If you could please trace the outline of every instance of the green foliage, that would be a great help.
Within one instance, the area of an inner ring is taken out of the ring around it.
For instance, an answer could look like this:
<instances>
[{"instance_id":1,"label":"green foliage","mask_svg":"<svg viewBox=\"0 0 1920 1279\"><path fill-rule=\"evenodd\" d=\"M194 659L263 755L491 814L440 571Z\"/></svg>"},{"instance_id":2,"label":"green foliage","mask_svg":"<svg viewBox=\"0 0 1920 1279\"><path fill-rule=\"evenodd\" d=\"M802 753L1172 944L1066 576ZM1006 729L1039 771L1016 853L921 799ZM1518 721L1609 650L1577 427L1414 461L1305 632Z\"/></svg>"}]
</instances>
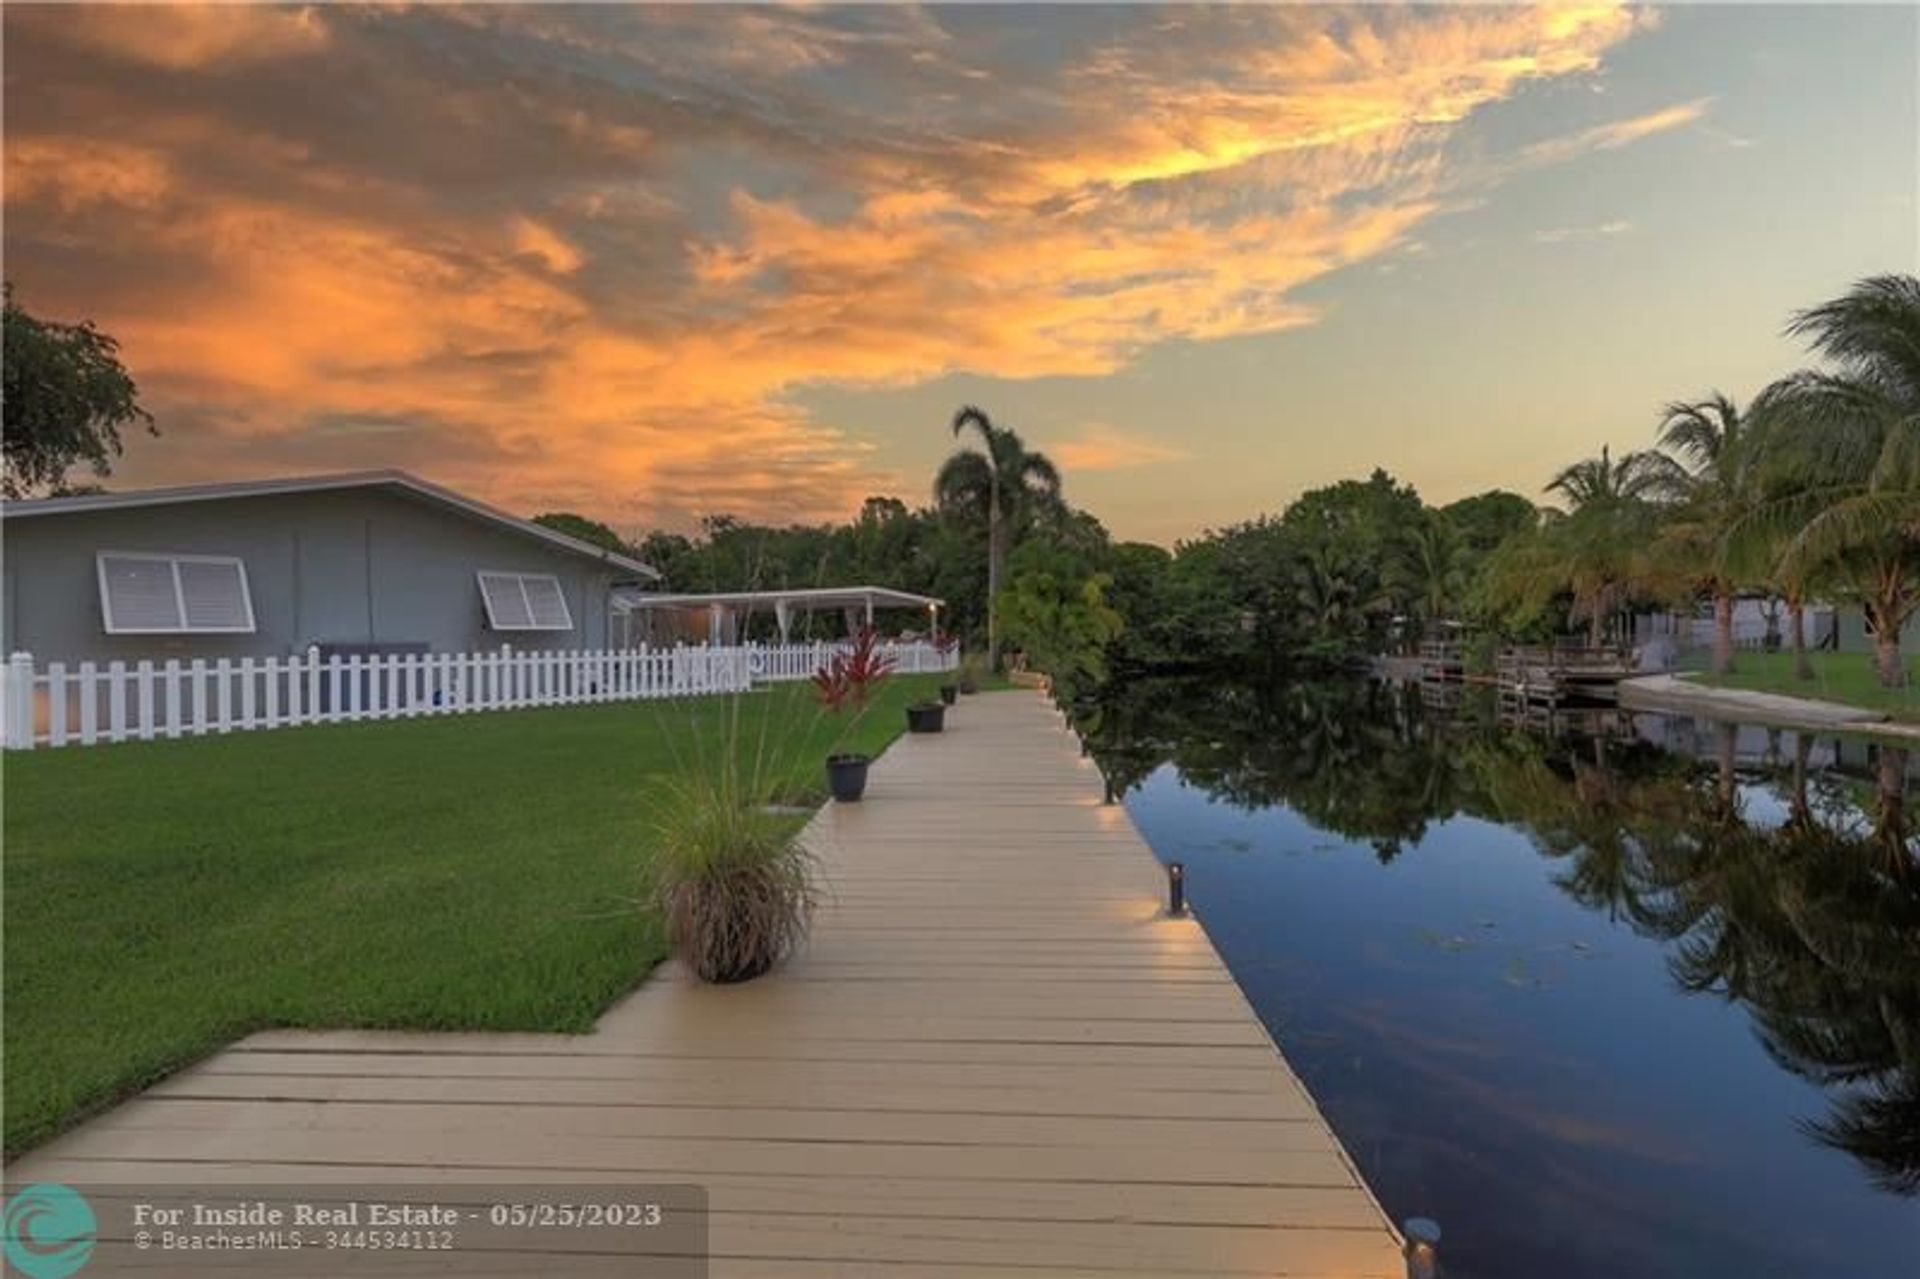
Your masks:
<instances>
[{"instance_id":1,"label":"green foliage","mask_svg":"<svg viewBox=\"0 0 1920 1279\"><path fill-rule=\"evenodd\" d=\"M1043 671L1059 683L1072 687L1091 687L1106 678L1106 647L1124 630L1124 618L1106 602L1106 591L1112 580L1106 573L1075 573L1068 569L1072 555L1057 552L1046 557L1033 556L1027 564L1017 566L999 604L1008 643L1024 651L1030 668Z\"/></svg>"},{"instance_id":2,"label":"green foliage","mask_svg":"<svg viewBox=\"0 0 1920 1279\"><path fill-rule=\"evenodd\" d=\"M137 385L120 362L116 340L87 323L67 324L37 319L14 302L11 283L4 285L4 320L0 324L0 358L5 366L0 401L4 406L4 475L0 488L8 498L64 491L68 471L83 464L99 477L110 473L112 460L123 452L120 429L137 423L157 435L151 415L139 403Z\"/></svg>"},{"instance_id":3,"label":"green foliage","mask_svg":"<svg viewBox=\"0 0 1920 1279\"><path fill-rule=\"evenodd\" d=\"M1478 495L1456 501L1438 509L1437 514L1455 533L1470 555L1483 558L1510 538L1532 531L1539 523L1539 513L1534 504L1521 495L1503 490L1490 490Z\"/></svg>"},{"instance_id":4,"label":"green foliage","mask_svg":"<svg viewBox=\"0 0 1920 1279\"><path fill-rule=\"evenodd\" d=\"M606 524L572 512L554 512L535 515L532 522L584 542L630 557L637 557L636 549Z\"/></svg>"}]
</instances>

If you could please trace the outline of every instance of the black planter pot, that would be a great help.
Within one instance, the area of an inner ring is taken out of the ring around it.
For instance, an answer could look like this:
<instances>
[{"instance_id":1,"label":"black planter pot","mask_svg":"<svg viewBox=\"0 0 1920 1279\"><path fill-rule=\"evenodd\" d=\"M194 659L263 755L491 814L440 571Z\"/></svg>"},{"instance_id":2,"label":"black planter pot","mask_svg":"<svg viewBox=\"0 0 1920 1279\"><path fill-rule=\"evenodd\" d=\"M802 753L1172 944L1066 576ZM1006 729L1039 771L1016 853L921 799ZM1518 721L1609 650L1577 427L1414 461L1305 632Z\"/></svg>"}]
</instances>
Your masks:
<instances>
[{"instance_id":1,"label":"black planter pot","mask_svg":"<svg viewBox=\"0 0 1920 1279\"><path fill-rule=\"evenodd\" d=\"M939 695L944 704L950 706L955 704L960 690L958 684L944 684L939 687Z\"/></svg>"},{"instance_id":2,"label":"black planter pot","mask_svg":"<svg viewBox=\"0 0 1920 1279\"><path fill-rule=\"evenodd\" d=\"M870 758L864 754L830 755L825 763L830 790L834 801L845 803L857 802L861 800L867 780Z\"/></svg>"},{"instance_id":3,"label":"black planter pot","mask_svg":"<svg viewBox=\"0 0 1920 1279\"><path fill-rule=\"evenodd\" d=\"M906 710L909 731L913 733L938 733L943 730L944 722L945 704L941 702L928 702L909 706Z\"/></svg>"},{"instance_id":4,"label":"black planter pot","mask_svg":"<svg viewBox=\"0 0 1920 1279\"><path fill-rule=\"evenodd\" d=\"M976 694L979 690L978 680L968 675L962 675L958 685L958 691L962 694L969 695Z\"/></svg>"}]
</instances>

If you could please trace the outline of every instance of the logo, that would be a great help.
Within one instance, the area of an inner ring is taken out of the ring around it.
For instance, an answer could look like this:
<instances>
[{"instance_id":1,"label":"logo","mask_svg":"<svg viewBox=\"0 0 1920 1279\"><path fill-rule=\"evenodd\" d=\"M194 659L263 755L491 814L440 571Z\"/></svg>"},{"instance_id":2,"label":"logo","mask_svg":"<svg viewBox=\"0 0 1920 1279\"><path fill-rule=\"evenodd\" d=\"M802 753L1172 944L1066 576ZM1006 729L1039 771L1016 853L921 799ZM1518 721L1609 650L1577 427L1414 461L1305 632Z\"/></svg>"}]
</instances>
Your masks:
<instances>
[{"instance_id":1,"label":"logo","mask_svg":"<svg viewBox=\"0 0 1920 1279\"><path fill-rule=\"evenodd\" d=\"M91 1258L97 1234L97 1218L87 1201L79 1192L61 1184L39 1183L23 1187L7 1202L0 1246L10 1266L29 1279L65 1279L82 1269Z\"/></svg>"}]
</instances>

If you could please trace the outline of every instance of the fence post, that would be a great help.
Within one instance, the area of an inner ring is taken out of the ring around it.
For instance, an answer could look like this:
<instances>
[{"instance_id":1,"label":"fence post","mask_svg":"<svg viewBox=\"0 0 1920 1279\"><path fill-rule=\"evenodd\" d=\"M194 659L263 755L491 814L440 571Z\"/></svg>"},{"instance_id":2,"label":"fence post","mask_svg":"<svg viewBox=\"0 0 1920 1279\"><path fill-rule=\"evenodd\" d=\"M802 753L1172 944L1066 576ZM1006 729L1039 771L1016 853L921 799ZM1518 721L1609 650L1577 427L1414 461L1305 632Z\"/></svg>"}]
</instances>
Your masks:
<instances>
[{"instance_id":1,"label":"fence post","mask_svg":"<svg viewBox=\"0 0 1920 1279\"><path fill-rule=\"evenodd\" d=\"M31 750L34 745L34 678L33 659L30 653L21 651L12 654L8 659L5 692L4 725L6 749Z\"/></svg>"}]
</instances>

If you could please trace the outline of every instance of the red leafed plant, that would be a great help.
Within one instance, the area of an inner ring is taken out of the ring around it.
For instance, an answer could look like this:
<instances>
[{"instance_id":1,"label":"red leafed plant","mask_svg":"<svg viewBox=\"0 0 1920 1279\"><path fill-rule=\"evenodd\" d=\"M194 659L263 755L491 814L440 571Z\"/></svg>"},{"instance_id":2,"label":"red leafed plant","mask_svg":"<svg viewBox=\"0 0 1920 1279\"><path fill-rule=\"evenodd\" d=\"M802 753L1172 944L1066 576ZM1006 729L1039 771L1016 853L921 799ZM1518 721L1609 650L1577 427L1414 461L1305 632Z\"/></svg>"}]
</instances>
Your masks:
<instances>
[{"instance_id":1,"label":"red leafed plant","mask_svg":"<svg viewBox=\"0 0 1920 1279\"><path fill-rule=\"evenodd\" d=\"M825 664L813 673L812 679L818 699L827 709L836 712L848 707L863 708L876 689L892 674L895 663L891 656L880 651L876 631L870 626L863 626L854 633L848 646L835 651Z\"/></svg>"}]
</instances>

